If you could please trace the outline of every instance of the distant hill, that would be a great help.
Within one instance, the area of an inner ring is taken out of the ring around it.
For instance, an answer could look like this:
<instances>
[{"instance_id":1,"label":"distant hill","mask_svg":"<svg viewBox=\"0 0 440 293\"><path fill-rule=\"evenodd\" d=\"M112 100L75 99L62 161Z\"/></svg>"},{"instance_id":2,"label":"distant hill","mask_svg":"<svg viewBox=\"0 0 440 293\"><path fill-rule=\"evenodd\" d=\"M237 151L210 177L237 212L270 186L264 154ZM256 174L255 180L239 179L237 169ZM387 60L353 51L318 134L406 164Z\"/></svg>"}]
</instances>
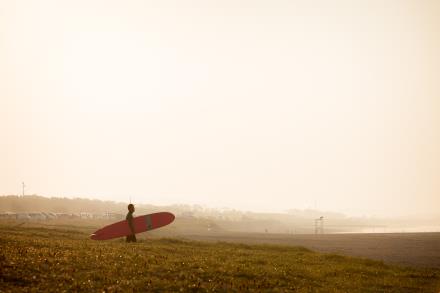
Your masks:
<instances>
[{"instance_id":1,"label":"distant hill","mask_svg":"<svg viewBox=\"0 0 440 293\"><path fill-rule=\"evenodd\" d=\"M169 211L173 213L181 220L188 219L188 225L194 225L196 219L206 221L207 230L213 227L223 230L243 232L286 233L314 233L315 218L324 217L326 233L353 230L353 227L365 225L365 220L346 217L342 214L312 210L290 210L286 213L260 213L239 211L232 209L218 209L208 208L197 205L181 205L159 206L147 204L136 204L136 215L162 211ZM21 213L37 212L56 213L86 213L99 214L108 213L125 214L127 210L127 203L81 198L46 197L37 195L22 196L11 195L7 196L0 196L0 213Z\"/></svg>"},{"instance_id":2,"label":"distant hill","mask_svg":"<svg viewBox=\"0 0 440 293\"><path fill-rule=\"evenodd\" d=\"M66 213L72 213L87 212L91 213L114 212L124 213L127 208L127 204L108 201L94 200L82 198L77 198L69 199L71 198L52 197L50 198L36 195L22 196L17 196L12 195L8 196L0 196L0 211L5 212L43 212Z\"/></svg>"}]
</instances>

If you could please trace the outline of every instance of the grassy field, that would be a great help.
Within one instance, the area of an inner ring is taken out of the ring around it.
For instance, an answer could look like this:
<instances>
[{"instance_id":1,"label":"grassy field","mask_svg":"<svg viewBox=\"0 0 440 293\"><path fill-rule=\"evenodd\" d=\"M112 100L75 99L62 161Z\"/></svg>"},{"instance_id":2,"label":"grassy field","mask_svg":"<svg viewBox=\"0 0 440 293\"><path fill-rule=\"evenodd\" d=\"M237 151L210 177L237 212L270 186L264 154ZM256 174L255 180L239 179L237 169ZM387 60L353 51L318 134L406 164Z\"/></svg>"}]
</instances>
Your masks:
<instances>
[{"instance_id":1,"label":"grassy field","mask_svg":"<svg viewBox=\"0 0 440 293\"><path fill-rule=\"evenodd\" d=\"M87 239L88 234L80 230L64 228L26 227L21 226L9 227L2 225L0 229L0 292L35 291L45 292L52 291L92 291L96 292L131 291L166 291L170 292L183 291L209 291L240 292L244 291L345 292L438 292L440 288L440 270L432 269L418 269L387 265L381 262L364 259L319 253L300 247L269 245L254 245L223 243L209 243L166 238L146 240L133 244L126 244L121 240L98 242Z\"/></svg>"}]
</instances>

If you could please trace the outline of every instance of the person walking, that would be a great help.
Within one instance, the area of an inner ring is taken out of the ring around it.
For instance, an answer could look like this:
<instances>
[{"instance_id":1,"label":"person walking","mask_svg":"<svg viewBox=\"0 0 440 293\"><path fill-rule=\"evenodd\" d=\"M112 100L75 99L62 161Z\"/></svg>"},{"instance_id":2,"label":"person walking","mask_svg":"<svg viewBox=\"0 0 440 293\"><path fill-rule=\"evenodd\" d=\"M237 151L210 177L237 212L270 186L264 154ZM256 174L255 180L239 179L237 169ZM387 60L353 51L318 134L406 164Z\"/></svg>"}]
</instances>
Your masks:
<instances>
[{"instance_id":1,"label":"person walking","mask_svg":"<svg viewBox=\"0 0 440 293\"><path fill-rule=\"evenodd\" d=\"M132 234L126 236L126 241L127 243L131 242L135 242L137 241L136 239L134 226L133 221L133 214L135 210L135 209L134 205L130 203L128 206L128 210L129 212L127 214L126 219L128 222L129 227Z\"/></svg>"}]
</instances>

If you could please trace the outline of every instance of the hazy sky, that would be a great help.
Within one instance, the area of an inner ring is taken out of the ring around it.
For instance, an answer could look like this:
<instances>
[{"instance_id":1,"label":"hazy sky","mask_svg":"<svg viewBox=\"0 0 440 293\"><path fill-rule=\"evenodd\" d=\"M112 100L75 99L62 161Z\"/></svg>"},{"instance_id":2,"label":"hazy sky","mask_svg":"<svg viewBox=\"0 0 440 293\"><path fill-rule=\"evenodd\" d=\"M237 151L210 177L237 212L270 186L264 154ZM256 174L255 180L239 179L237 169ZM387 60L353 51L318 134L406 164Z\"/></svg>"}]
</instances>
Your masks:
<instances>
[{"instance_id":1,"label":"hazy sky","mask_svg":"<svg viewBox=\"0 0 440 293\"><path fill-rule=\"evenodd\" d=\"M247 210L274 211L307 207L344 212L353 215L383 215L438 214L440 205L440 1L417 0L253 1L224 0L220 1L122 1L0 0L0 194L19 194L22 180L27 184L27 193L54 196L85 196L104 199L150 203L195 203L217 207L225 206Z\"/></svg>"}]
</instances>

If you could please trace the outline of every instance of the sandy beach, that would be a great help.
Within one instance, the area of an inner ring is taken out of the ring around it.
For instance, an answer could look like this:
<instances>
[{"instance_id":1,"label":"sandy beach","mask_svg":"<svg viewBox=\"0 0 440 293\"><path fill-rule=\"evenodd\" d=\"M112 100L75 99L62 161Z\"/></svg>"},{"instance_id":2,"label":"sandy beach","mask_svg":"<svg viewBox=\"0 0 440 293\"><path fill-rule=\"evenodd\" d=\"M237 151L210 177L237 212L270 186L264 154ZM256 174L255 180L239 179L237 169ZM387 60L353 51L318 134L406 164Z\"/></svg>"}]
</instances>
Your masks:
<instances>
[{"instance_id":1,"label":"sandy beach","mask_svg":"<svg viewBox=\"0 0 440 293\"><path fill-rule=\"evenodd\" d=\"M431 267L440 268L440 233L388 233L366 234L335 234L313 235L293 235L271 234L263 234L225 233L220 235L190 235L186 238L204 241L224 241L228 242L277 244L301 246L317 251L329 253L336 253L348 256L364 257L400 265L420 267Z\"/></svg>"}]
</instances>

